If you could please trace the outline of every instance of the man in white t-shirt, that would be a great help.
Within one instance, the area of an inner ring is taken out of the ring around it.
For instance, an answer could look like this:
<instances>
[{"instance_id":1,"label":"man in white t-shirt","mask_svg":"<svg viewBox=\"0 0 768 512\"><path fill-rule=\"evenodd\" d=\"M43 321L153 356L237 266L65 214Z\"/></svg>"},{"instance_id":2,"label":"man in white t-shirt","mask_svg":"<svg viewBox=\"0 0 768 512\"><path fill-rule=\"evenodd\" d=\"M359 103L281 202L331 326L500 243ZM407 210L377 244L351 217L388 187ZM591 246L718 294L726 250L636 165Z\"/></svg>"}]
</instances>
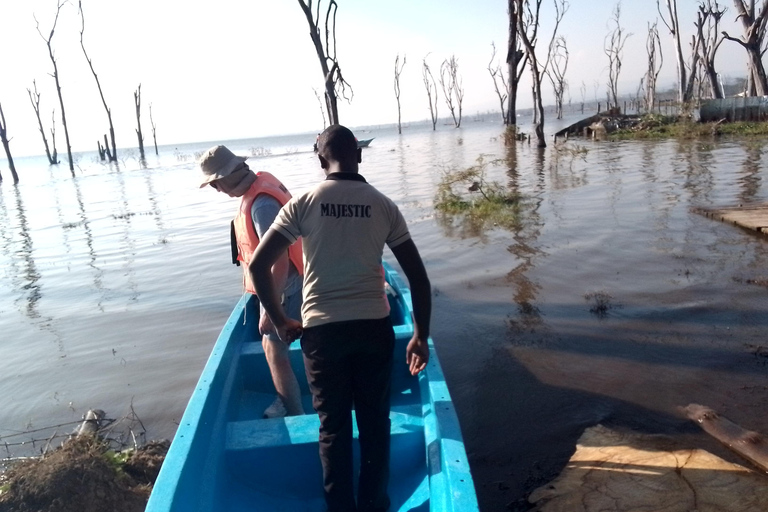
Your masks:
<instances>
[{"instance_id":1,"label":"man in white t-shirt","mask_svg":"<svg viewBox=\"0 0 768 512\"><path fill-rule=\"evenodd\" d=\"M352 131L342 126L333 124L318 137L318 156L327 179L307 193L292 199L284 206L254 253L250 268L257 292L281 339L289 343L300 336L307 376L321 423L319 440L326 502L330 511L384 512L390 506L388 495L390 431L389 398L394 341L381 264L384 245L389 246L410 283L413 303L415 329L406 351L406 362L414 376L425 368L429 358L428 343L431 308L431 288L421 257L411 238L401 213L393 202L366 182L357 171L362 155ZM304 254L303 322L287 317L280 305L279 297L269 271L273 263L298 237L302 239ZM352 445L352 406L358 422L361 457L357 502L353 490Z\"/></svg>"}]
</instances>

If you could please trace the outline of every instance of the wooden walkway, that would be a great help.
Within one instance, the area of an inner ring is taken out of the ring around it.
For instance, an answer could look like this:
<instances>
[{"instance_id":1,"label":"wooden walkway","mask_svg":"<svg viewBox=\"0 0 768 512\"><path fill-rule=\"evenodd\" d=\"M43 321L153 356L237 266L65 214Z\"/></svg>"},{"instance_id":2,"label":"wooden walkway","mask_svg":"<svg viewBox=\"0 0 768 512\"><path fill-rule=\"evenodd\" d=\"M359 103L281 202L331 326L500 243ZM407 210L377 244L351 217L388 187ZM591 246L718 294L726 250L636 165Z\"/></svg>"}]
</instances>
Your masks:
<instances>
[{"instance_id":1,"label":"wooden walkway","mask_svg":"<svg viewBox=\"0 0 768 512\"><path fill-rule=\"evenodd\" d=\"M768 204L743 206L728 208L695 208L694 211L720 221L728 222L741 227L763 233L768 235Z\"/></svg>"}]
</instances>

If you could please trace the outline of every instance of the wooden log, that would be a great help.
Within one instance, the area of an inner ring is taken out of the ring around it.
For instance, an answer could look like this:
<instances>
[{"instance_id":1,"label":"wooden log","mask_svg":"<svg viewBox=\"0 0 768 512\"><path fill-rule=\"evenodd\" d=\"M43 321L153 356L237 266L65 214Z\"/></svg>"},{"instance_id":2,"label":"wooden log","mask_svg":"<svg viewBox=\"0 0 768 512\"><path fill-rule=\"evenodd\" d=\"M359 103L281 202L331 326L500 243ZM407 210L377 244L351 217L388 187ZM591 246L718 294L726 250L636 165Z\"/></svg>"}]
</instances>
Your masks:
<instances>
[{"instance_id":1,"label":"wooden log","mask_svg":"<svg viewBox=\"0 0 768 512\"><path fill-rule=\"evenodd\" d=\"M703 430L739 455L748 460L764 471L768 472L768 444L765 437L755 431L749 431L721 416L710 408L697 404L690 404L682 410L687 417L698 424Z\"/></svg>"}]
</instances>

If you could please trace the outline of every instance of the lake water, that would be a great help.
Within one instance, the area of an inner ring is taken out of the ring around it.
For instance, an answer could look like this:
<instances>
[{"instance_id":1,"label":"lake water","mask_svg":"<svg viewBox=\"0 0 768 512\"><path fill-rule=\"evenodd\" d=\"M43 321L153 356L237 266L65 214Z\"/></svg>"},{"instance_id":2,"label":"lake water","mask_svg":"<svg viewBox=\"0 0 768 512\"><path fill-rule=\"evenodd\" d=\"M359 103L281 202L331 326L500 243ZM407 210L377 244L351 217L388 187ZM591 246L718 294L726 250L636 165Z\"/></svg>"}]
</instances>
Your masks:
<instances>
[{"instance_id":1,"label":"lake water","mask_svg":"<svg viewBox=\"0 0 768 512\"><path fill-rule=\"evenodd\" d=\"M524 143L506 149L498 121L465 119L463 128L408 126L401 137L392 127L357 131L358 138L376 138L363 153L362 175L399 204L422 254L434 288L433 336L459 415L482 510L503 510L561 471L583 429L596 423L646 432L663 432L736 461L676 411L692 401L710 406L744 427L768 434L768 341L768 238L693 213L692 207L768 202L768 141L733 139L613 143L576 140L541 151ZM200 190L196 156L215 142L162 147L158 157L150 148L145 166L139 165L135 151L121 151L118 166L99 163L94 153L79 154L74 178L65 165L50 167L39 157L17 158L20 183L15 187L3 162L0 203L0 448L18 456L31 448L16 442L47 438L72 426L19 435L13 434L78 420L89 408L102 408L115 419L135 410L151 438L171 438L218 333L242 291L240 269L230 264L229 223L238 202L208 188ZM489 177L526 196L519 226L505 229L437 215L432 204L442 173L471 166L483 154ZM237 153L249 156L252 169L274 172L296 195L324 178L311 148L313 134L225 142ZM574 119L548 123L548 131Z\"/></svg>"}]
</instances>

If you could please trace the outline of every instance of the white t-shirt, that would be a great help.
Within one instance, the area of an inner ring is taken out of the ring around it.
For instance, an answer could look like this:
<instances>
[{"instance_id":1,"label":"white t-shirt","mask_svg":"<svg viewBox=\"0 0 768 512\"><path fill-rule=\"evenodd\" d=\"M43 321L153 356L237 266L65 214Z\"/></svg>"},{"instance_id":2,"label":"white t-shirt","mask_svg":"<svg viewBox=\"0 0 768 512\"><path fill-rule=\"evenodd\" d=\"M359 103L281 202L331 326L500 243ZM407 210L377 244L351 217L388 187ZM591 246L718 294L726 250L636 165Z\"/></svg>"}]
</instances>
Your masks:
<instances>
[{"instance_id":1,"label":"white t-shirt","mask_svg":"<svg viewBox=\"0 0 768 512\"><path fill-rule=\"evenodd\" d=\"M302 318L305 328L340 321L385 318L390 312L383 285L382 257L384 244L392 248L411 238L404 219L394 202L367 183L363 177L355 173L331 173L325 181L307 193L291 199L281 210L272 226L293 243L302 236L304 269Z\"/></svg>"}]
</instances>

